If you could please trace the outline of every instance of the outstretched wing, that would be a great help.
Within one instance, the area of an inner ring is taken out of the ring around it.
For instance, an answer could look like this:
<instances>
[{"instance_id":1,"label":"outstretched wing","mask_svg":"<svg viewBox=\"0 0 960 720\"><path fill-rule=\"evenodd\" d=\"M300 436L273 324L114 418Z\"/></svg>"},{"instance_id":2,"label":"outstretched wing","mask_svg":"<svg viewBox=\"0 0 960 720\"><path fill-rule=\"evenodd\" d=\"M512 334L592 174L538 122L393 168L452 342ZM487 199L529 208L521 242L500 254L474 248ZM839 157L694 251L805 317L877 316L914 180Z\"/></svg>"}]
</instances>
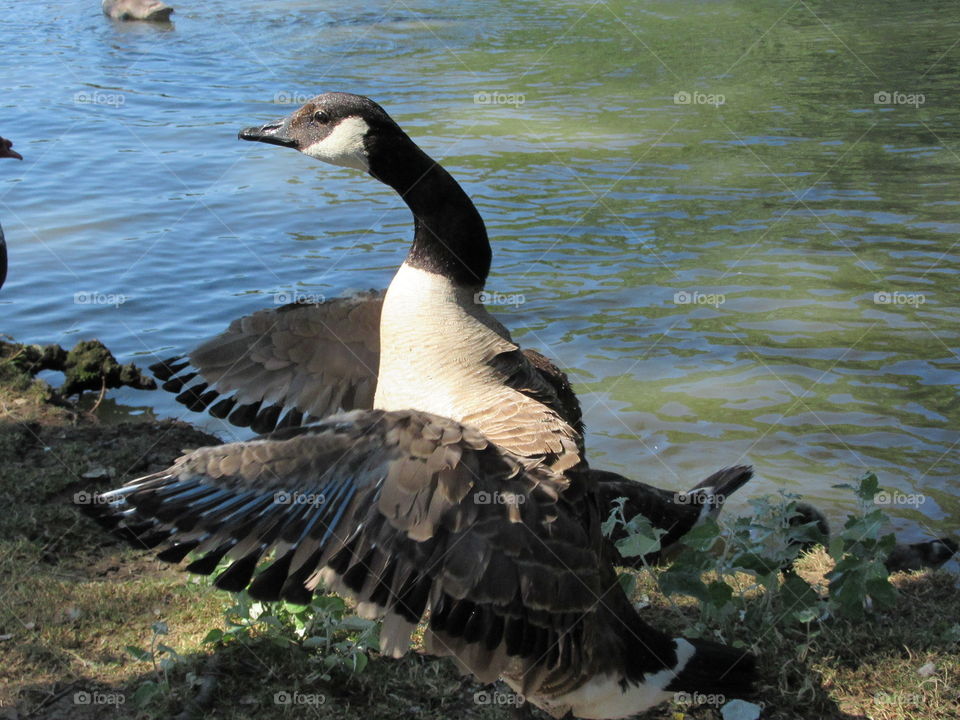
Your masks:
<instances>
[{"instance_id":1,"label":"outstretched wing","mask_svg":"<svg viewBox=\"0 0 960 720\"><path fill-rule=\"evenodd\" d=\"M235 592L247 587L253 597L306 603L319 583L359 599L362 609L386 616L383 640L386 651L406 651L414 624L431 608L427 644L436 654L452 654L476 676L489 680L507 671L535 686L548 681L553 688L580 682L585 668L623 660L622 621L612 622L606 597L617 584L609 567L600 562L597 514L584 511L585 495L571 484L580 483L542 468L527 469L466 425L418 411L371 411L344 413L308 427L283 431L262 439L201 449L182 457L168 470L142 478L104 495L89 509L105 524L145 547L165 546L159 558L178 562L192 552L198 557L186 569L209 574L225 559L230 565L215 580L217 586ZM673 662L672 642L642 624L627 604L628 621L643 628L652 654L646 666L660 668ZM271 551L275 560L259 569Z\"/></svg>"},{"instance_id":2,"label":"outstretched wing","mask_svg":"<svg viewBox=\"0 0 960 720\"><path fill-rule=\"evenodd\" d=\"M291 304L263 310L234 320L225 331L200 345L187 356L175 356L150 367L166 391L178 393L177 400L195 412L207 411L212 415L263 434L278 429L292 428L342 410L371 409L376 388L380 353L379 327L384 291L373 290L316 304ZM536 350L526 349L497 358L495 364L505 376L505 384L559 412L578 433L582 433L581 409L564 373Z\"/></svg>"},{"instance_id":3,"label":"outstretched wing","mask_svg":"<svg viewBox=\"0 0 960 720\"><path fill-rule=\"evenodd\" d=\"M164 382L163 389L178 393L177 400L196 412L206 410L216 417L228 418L231 423L263 433L279 428L299 426L307 417L320 418L341 410L372 407L379 364L379 327L383 291L370 291L317 304L292 304L264 310L234 320L224 332L200 345L186 357L174 357L152 366L151 371Z\"/></svg>"}]
</instances>

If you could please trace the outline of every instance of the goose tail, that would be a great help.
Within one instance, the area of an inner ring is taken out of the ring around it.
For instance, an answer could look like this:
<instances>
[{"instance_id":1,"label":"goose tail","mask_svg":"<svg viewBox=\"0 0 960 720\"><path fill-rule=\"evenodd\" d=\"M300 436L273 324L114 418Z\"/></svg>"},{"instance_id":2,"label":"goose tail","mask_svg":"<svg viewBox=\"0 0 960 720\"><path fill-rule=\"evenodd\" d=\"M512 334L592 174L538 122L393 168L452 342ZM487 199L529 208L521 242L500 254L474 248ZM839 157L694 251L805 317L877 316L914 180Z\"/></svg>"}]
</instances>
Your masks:
<instances>
[{"instance_id":1,"label":"goose tail","mask_svg":"<svg viewBox=\"0 0 960 720\"><path fill-rule=\"evenodd\" d=\"M675 676L665 688L667 692L722 696L727 699L750 697L754 691L756 665L754 656L745 650L702 639L681 639L677 640L678 665L674 669Z\"/></svg>"}]
</instances>

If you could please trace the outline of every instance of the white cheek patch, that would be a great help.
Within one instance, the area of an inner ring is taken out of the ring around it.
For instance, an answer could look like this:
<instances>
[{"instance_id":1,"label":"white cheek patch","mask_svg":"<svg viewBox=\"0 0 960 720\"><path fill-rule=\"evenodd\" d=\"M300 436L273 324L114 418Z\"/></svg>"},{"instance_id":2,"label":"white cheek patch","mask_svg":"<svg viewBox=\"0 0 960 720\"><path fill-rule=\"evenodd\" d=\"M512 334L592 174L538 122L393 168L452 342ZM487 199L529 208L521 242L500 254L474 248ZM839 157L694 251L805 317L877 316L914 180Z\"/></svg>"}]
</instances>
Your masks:
<instances>
[{"instance_id":1,"label":"white cheek patch","mask_svg":"<svg viewBox=\"0 0 960 720\"><path fill-rule=\"evenodd\" d=\"M330 134L322 140L314 143L303 149L302 153L331 164L368 171L369 165L363 143L363 139L370 128L362 118L353 116L344 119L338 123Z\"/></svg>"}]
</instances>

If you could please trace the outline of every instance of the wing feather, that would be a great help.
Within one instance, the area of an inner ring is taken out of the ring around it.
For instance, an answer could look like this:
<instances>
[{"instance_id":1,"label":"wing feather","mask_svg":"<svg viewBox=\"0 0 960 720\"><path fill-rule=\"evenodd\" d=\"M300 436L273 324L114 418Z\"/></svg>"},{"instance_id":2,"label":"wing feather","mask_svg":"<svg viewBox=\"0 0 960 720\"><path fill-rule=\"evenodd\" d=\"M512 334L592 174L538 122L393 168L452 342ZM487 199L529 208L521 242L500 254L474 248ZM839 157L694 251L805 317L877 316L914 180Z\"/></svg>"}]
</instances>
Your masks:
<instances>
[{"instance_id":1,"label":"wing feather","mask_svg":"<svg viewBox=\"0 0 960 720\"><path fill-rule=\"evenodd\" d=\"M294 304L263 310L234 320L224 332L200 345L185 358L174 357L150 367L166 390L179 393L177 400L196 411L208 410L216 417L228 417L230 422L264 433L276 429L284 410L302 413L295 424L288 414L287 425L299 424L304 416L323 417L341 410L372 408L379 363L379 325L383 291L371 291L314 304Z\"/></svg>"},{"instance_id":2,"label":"wing feather","mask_svg":"<svg viewBox=\"0 0 960 720\"><path fill-rule=\"evenodd\" d=\"M257 598L305 602L322 581L331 589L348 594L388 618L388 651L395 654L408 645L412 626L432 607L427 643L437 654L452 655L479 678L519 672L527 689L548 682L553 686L574 685L598 668L576 665L586 657L583 646L608 638L612 648L595 659L599 665L623 663L616 634L604 631L604 603L616 581L604 567L594 521L570 501L566 488L579 480L541 467L528 467L468 427L427 413L370 411L337 414L316 425L275 433L262 439L197 450L180 458L172 467L102 495L102 503L86 506L121 533L164 543L159 556L177 562L192 551L201 555L187 570L210 573L225 560L230 563L215 584L230 591L248 587ZM673 662L672 644L650 628L645 641L658 653L656 668Z\"/></svg>"}]
</instances>

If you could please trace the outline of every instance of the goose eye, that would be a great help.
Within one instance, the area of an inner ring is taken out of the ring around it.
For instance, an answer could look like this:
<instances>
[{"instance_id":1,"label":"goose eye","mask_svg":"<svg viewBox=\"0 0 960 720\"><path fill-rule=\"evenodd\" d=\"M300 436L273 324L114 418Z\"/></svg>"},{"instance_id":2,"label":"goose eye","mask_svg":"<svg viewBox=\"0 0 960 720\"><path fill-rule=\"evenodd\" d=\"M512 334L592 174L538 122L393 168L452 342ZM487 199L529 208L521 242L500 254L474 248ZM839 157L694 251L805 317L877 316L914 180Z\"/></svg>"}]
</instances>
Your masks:
<instances>
[{"instance_id":1,"label":"goose eye","mask_svg":"<svg viewBox=\"0 0 960 720\"><path fill-rule=\"evenodd\" d=\"M320 124L326 124L329 120L328 115L324 112L319 110L314 113L313 118L314 121Z\"/></svg>"}]
</instances>

